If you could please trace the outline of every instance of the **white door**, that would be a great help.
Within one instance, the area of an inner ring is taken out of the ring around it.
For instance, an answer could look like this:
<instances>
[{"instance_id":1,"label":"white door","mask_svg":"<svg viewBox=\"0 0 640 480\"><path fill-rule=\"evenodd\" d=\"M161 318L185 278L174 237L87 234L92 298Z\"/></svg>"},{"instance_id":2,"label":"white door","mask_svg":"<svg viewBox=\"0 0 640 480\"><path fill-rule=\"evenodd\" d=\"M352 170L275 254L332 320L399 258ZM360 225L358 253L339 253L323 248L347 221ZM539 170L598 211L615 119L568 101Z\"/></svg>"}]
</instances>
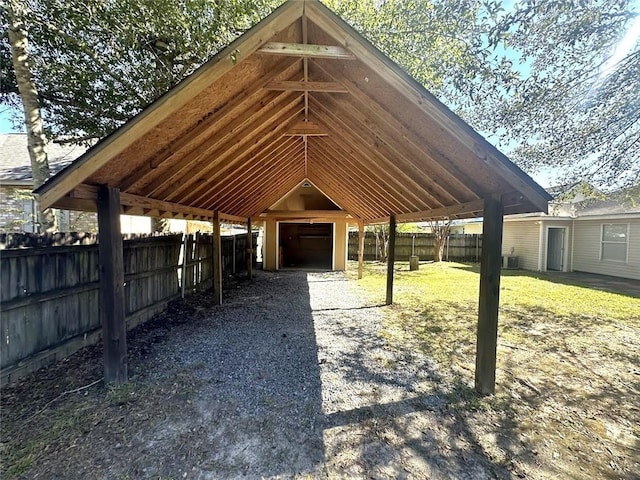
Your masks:
<instances>
[{"instance_id":1,"label":"white door","mask_svg":"<svg viewBox=\"0 0 640 480\"><path fill-rule=\"evenodd\" d=\"M564 263L564 248L565 228L549 228L548 231L547 265L547 270L563 271Z\"/></svg>"}]
</instances>

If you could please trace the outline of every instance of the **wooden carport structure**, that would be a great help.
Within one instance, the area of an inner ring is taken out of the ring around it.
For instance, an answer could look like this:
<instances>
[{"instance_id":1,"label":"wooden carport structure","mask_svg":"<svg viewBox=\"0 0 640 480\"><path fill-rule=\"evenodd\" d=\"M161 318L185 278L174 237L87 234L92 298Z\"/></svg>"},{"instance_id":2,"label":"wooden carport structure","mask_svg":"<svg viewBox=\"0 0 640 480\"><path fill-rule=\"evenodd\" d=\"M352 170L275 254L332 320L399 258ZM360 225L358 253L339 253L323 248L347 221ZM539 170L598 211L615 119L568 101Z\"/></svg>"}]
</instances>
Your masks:
<instances>
[{"instance_id":1,"label":"wooden carport structure","mask_svg":"<svg viewBox=\"0 0 640 480\"><path fill-rule=\"evenodd\" d=\"M37 190L42 208L54 207L99 212L102 314L105 351L105 382L121 383L127 380L126 333L122 303L122 248L118 217L120 213L213 221L218 243L220 222L248 223L295 215L312 220L339 216L358 225L361 236L365 224L389 222L394 232L396 223L439 218L484 217L484 240L481 267L476 375L476 389L484 394L494 392L502 226L503 214L547 211L548 194L509 160L325 6L315 0L290 0L188 77ZM273 212L268 209L304 181L310 181L342 210L335 212ZM214 282L217 302L222 302L219 247ZM388 293L392 292L393 258L389 260Z\"/></svg>"}]
</instances>

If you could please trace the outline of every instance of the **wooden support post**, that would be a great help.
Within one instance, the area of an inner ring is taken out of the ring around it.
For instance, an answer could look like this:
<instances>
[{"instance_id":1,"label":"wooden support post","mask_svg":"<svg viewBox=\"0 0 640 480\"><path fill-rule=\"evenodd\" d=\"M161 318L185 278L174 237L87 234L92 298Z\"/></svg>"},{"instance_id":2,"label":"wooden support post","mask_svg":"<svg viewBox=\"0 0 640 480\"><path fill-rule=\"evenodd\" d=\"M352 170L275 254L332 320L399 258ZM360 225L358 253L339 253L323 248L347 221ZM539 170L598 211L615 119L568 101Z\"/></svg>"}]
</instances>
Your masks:
<instances>
[{"instance_id":1,"label":"wooden support post","mask_svg":"<svg viewBox=\"0 0 640 480\"><path fill-rule=\"evenodd\" d=\"M503 229L503 205L500 195L492 195L485 199L483 219L483 242L481 255L477 343L475 381L475 390L482 394L491 394L495 392L495 379L498 317L500 282L502 237Z\"/></svg>"},{"instance_id":2,"label":"wooden support post","mask_svg":"<svg viewBox=\"0 0 640 480\"><path fill-rule=\"evenodd\" d=\"M121 385L127 382L128 378L127 367L127 352L125 310L123 246L120 224L120 193L118 189L104 185L99 187L97 207L98 213L99 242L100 290L99 302L102 327L104 350L104 378L105 384Z\"/></svg>"},{"instance_id":3,"label":"wooden support post","mask_svg":"<svg viewBox=\"0 0 640 480\"><path fill-rule=\"evenodd\" d=\"M219 212L215 211L213 215L213 280L214 302L217 306L222 304L222 261L221 240L220 223Z\"/></svg>"},{"instance_id":4,"label":"wooden support post","mask_svg":"<svg viewBox=\"0 0 640 480\"><path fill-rule=\"evenodd\" d=\"M395 250L396 224L396 220L395 215L391 214L389 220L389 238L388 242L387 269L387 277L386 300L386 305L391 305L393 302L393 288L394 272Z\"/></svg>"},{"instance_id":5,"label":"wooden support post","mask_svg":"<svg viewBox=\"0 0 640 480\"><path fill-rule=\"evenodd\" d=\"M364 226L364 222L360 221L358 224L358 279L362 279L363 275L364 239L365 241Z\"/></svg>"},{"instance_id":6,"label":"wooden support post","mask_svg":"<svg viewBox=\"0 0 640 480\"><path fill-rule=\"evenodd\" d=\"M247 277L251 280L253 276L252 270L253 266L253 245L252 224L250 216L247 220L247 250L246 248L247 254Z\"/></svg>"}]
</instances>

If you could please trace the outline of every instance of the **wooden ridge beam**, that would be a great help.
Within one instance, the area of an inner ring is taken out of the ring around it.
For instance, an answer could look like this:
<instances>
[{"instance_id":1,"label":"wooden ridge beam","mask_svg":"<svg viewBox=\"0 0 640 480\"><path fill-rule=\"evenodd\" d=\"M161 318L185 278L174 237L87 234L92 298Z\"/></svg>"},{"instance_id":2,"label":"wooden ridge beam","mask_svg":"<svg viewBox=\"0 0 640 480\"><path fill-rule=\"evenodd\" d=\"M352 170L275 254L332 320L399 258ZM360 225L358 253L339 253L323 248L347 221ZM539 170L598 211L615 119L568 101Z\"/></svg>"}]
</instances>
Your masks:
<instances>
[{"instance_id":1,"label":"wooden ridge beam","mask_svg":"<svg viewBox=\"0 0 640 480\"><path fill-rule=\"evenodd\" d=\"M329 93L349 93L349 91L344 85L339 82L309 81L271 81L265 85L265 90L284 91L318 92Z\"/></svg>"},{"instance_id":2,"label":"wooden ridge beam","mask_svg":"<svg viewBox=\"0 0 640 480\"><path fill-rule=\"evenodd\" d=\"M484 207L484 200L479 199L473 201L451 206L416 212L396 215L396 221L399 223L411 222L454 217L458 215L478 213L480 217ZM388 217L373 218L364 222L369 225L374 224L388 223Z\"/></svg>"},{"instance_id":3,"label":"wooden ridge beam","mask_svg":"<svg viewBox=\"0 0 640 480\"><path fill-rule=\"evenodd\" d=\"M296 56L300 57L315 58L337 59L344 60L355 60L356 57L348 50L339 46L292 43L272 42L268 42L257 51L260 53L274 55Z\"/></svg>"}]
</instances>

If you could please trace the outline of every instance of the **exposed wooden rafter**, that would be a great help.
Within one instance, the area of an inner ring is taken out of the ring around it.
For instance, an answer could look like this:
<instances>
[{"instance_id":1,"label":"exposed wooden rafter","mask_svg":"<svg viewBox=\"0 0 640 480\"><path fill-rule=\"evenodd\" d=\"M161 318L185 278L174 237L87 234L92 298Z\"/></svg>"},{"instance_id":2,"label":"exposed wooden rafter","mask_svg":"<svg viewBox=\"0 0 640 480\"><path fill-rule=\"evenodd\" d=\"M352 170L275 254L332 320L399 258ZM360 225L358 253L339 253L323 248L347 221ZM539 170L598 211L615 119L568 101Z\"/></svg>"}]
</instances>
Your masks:
<instances>
[{"instance_id":1,"label":"exposed wooden rafter","mask_svg":"<svg viewBox=\"0 0 640 480\"><path fill-rule=\"evenodd\" d=\"M170 218L187 218L196 220L213 221L213 212L209 210L188 206L120 192L120 201L122 213L137 214ZM55 206L59 208L66 208L75 209L79 207L86 211L97 211L98 187L90 185L79 185L58 201ZM220 218L227 223L246 223L247 218L228 214L220 213Z\"/></svg>"},{"instance_id":2,"label":"exposed wooden rafter","mask_svg":"<svg viewBox=\"0 0 640 480\"><path fill-rule=\"evenodd\" d=\"M396 216L396 221L400 223L412 222L446 218L453 218L460 215L467 214L476 214L480 215L484 207L484 200L480 199L462 204L407 214L401 214ZM388 217L382 217L364 221L367 224L380 224L388 222Z\"/></svg>"}]
</instances>

